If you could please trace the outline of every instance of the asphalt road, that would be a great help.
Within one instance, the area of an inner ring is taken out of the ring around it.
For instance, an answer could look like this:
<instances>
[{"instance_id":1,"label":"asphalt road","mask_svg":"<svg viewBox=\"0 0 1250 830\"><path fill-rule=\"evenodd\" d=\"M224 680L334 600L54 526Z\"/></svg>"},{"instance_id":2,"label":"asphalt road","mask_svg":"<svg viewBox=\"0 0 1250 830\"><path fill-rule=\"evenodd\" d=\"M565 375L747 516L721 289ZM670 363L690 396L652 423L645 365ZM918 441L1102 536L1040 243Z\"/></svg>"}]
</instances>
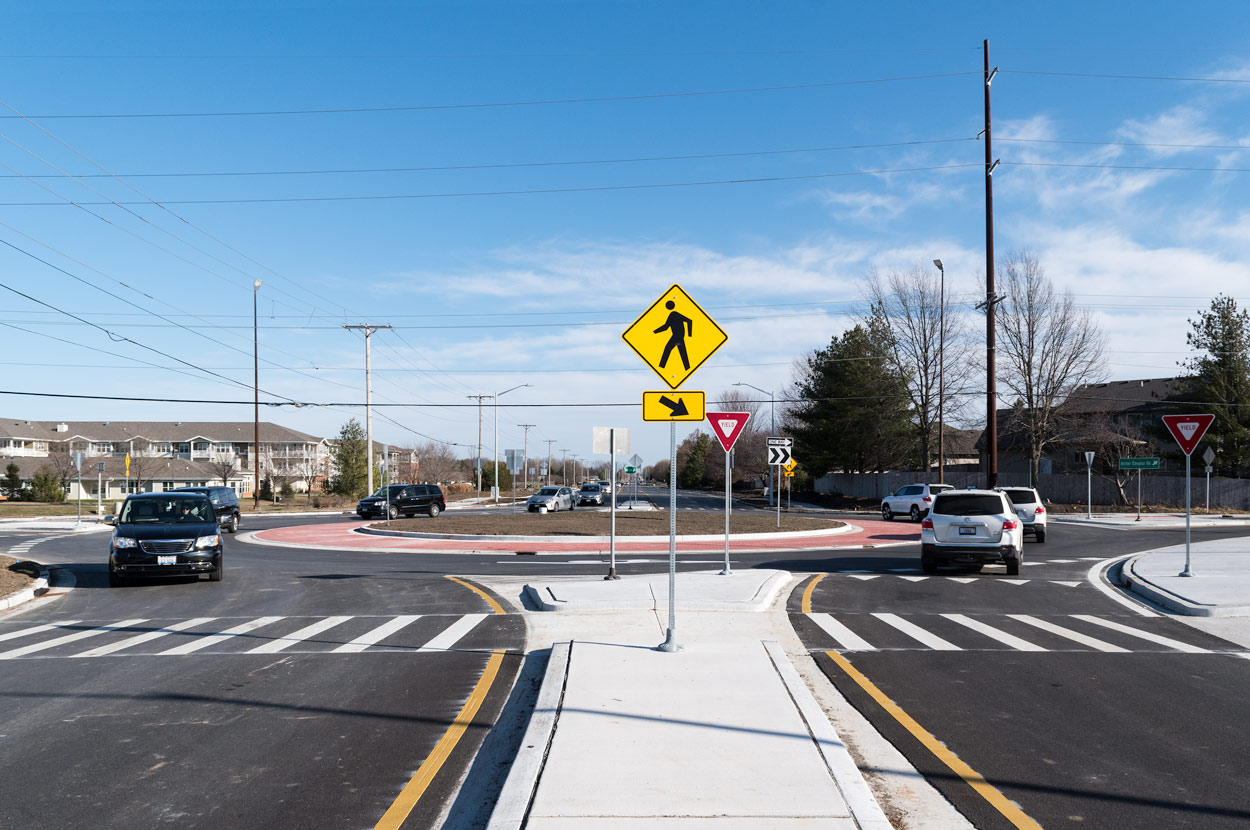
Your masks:
<instances>
[{"instance_id":1,"label":"asphalt road","mask_svg":"<svg viewBox=\"0 0 1250 830\"><path fill-rule=\"evenodd\" d=\"M228 537L226 581L153 583L106 589L105 533L54 538L2 533L0 552L40 539L27 556L68 566L79 585L65 596L37 601L0 620L0 825L1 828L134 827L170 823L188 827L372 827L413 792L411 783L482 682L495 649L505 653L469 727L415 802L402 827L437 827L489 726L498 718L518 669L525 628L519 615L495 615L485 598L446 576L596 574L607 565L601 557L347 553L261 546ZM824 575L811 593L812 612L839 623L863 642L848 648L802 610L802 589L790 598L791 621L820 667L851 701L979 828L1009 827L1001 813L949 769L825 651L833 651L956 755L1045 827L1234 827L1250 823L1250 799L1243 781L1250 759L1241 731L1250 710L1244 698L1250 667L1241 649L1166 618L1139 616L1091 587L1084 578L1095 560L1176 543L1176 531L1128 531L1055 525L1045 545L1029 543L1023 577L1008 580L999 569L924 577L915 543L871 549L735 554L734 567L768 567ZM956 614L1046 651L1024 651L942 614ZM1205 651L1184 651L1071 615L1111 622ZM245 520L245 530L294 522L348 522L345 516ZM721 509L720 495L682 493L679 509ZM664 571L667 556L621 564L622 573ZM716 556L682 555L682 570L719 566ZM936 648L899 628L899 620L953 647ZM469 827L483 818L461 799L454 811ZM1053 625L1082 634L1085 644L1054 633ZM1053 627L1048 631L1009 615L1024 615ZM917 527L900 521L898 537L907 538Z\"/></svg>"}]
</instances>

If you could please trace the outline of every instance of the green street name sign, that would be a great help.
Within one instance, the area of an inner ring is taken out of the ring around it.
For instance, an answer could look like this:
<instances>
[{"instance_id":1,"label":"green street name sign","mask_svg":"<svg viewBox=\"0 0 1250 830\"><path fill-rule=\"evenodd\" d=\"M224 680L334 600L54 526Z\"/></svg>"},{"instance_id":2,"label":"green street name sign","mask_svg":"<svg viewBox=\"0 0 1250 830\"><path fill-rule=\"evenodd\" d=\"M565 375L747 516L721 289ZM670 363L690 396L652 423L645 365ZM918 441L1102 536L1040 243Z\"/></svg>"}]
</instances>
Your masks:
<instances>
[{"instance_id":1,"label":"green street name sign","mask_svg":"<svg viewBox=\"0 0 1250 830\"><path fill-rule=\"evenodd\" d=\"M624 471L628 474L632 474L637 472L637 467L630 465L624 467Z\"/></svg>"},{"instance_id":2,"label":"green street name sign","mask_svg":"<svg viewBox=\"0 0 1250 830\"><path fill-rule=\"evenodd\" d=\"M1156 470L1160 469L1160 460L1157 456L1150 458L1120 458L1118 461L1118 469L1123 470Z\"/></svg>"}]
</instances>

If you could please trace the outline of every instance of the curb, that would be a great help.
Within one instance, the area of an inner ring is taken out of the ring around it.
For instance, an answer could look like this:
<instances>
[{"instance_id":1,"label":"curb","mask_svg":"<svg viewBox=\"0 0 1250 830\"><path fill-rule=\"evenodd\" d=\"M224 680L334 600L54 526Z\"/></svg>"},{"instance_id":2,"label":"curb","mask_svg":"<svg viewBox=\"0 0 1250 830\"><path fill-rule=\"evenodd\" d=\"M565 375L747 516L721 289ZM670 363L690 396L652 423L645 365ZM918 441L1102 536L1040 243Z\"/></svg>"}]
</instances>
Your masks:
<instances>
[{"instance_id":1,"label":"curb","mask_svg":"<svg viewBox=\"0 0 1250 830\"><path fill-rule=\"evenodd\" d=\"M49 589L49 572L46 566L40 565L40 575L31 586L8 595L0 600L0 611L11 609L45 594Z\"/></svg>"},{"instance_id":2,"label":"curb","mask_svg":"<svg viewBox=\"0 0 1250 830\"><path fill-rule=\"evenodd\" d=\"M651 604L642 610L638 604L610 605L598 599L581 603L560 599L552 592L550 587L527 583L522 591L538 610L545 612L590 613L604 612L617 613L622 611L643 610L658 611L667 600L667 594L661 595L652 594ZM736 612L755 613L767 611L778 594L789 582L791 574L785 571L777 571L762 582L748 602L705 600L694 602L688 599L677 602L684 612ZM602 581L596 577L594 584L598 584Z\"/></svg>"},{"instance_id":3,"label":"curb","mask_svg":"<svg viewBox=\"0 0 1250 830\"><path fill-rule=\"evenodd\" d=\"M433 541L502 541L566 543L607 544L612 538L608 536L539 536L517 535L450 534L382 530L366 527L352 528L352 533L381 536L419 539ZM842 527L807 531L787 531L772 533L756 533L730 534L730 540L798 539L841 535L860 531L864 529L845 522ZM677 535L676 542L703 542L724 541L725 535L721 534L699 534ZM667 535L643 536L619 536L615 539L619 543L640 543L654 541L658 543L667 539Z\"/></svg>"},{"instance_id":4,"label":"curb","mask_svg":"<svg viewBox=\"0 0 1250 830\"><path fill-rule=\"evenodd\" d=\"M550 656L530 720L485 830L521 830L528 814L552 741L565 689L571 656L572 642L552 643Z\"/></svg>"},{"instance_id":5,"label":"curb","mask_svg":"<svg viewBox=\"0 0 1250 830\"><path fill-rule=\"evenodd\" d=\"M1128 560L1121 568L1121 574L1124 581L1124 587L1158 605L1182 615L1204 617L1237 617L1250 616L1250 605L1229 606L1193 602L1154 584L1144 577L1138 575L1134 569L1137 562L1144 554L1140 554Z\"/></svg>"}]
</instances>

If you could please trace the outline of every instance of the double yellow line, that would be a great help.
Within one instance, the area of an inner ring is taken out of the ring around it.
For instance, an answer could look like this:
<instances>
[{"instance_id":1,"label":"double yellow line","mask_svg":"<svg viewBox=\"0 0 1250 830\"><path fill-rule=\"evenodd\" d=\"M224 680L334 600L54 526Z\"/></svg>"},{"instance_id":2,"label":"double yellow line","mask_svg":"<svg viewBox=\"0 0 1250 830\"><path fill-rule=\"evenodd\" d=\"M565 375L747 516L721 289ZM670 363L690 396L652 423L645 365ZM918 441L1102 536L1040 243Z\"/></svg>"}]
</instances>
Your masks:
<instances>
[{"instance_id":1,"label":"double yellow line","mask_svg":"<svg viewBox=\"0 0 1250 830\"><path fill-rule=\"evenodd\" d=\"M937 758L1009 821L1013 826L1022 830L1042 830L1041 826L932 735L903 710L842 655L835 651L825 651L825 655L866 692L891 716ZM827 576L822 573L811 580L803 593L801 607L803 614L811 614L811 598L817 584Z\"/></svg>"},{"instance_id":2,"label":"double yellow line","mask_svg":"<svg viewBox=\"0 0 1250 830\"><path fill-rule=\"evenodd\" d=\"M493 650L482 674L464 705L431 752L375 826L375 830L398 830L408 817L469 727L488 694L498 674L505 653L503 649ZM496 615L506 613L496 600L476 586L458 578L447 576L446 578L472 590L485 600Z\"/></svg>"}]
</instances>

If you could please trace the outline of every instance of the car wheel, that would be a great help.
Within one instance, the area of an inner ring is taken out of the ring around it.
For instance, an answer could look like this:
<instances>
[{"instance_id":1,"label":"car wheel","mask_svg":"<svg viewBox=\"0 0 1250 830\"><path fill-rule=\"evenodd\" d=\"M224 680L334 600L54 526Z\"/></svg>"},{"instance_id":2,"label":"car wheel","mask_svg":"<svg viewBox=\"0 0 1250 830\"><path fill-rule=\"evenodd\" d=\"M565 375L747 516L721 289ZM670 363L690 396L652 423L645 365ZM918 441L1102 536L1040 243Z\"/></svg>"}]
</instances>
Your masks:
<instances>
[{"instance_id":1,"label":"car wheel","mask_svg":"<svg viewBox=\"0 0 1250 830\"><path fill-rule=\"evenodd\" d=\"M431 517L436 517L440 514L441 510L439 503L431 503L428 509L428 515Z\"/></svg>"},{"instance_id":2,"label":"car wheel","mask_svg":"<svg viewBox=\"0 0 1250 830\"><path fill-rule=\"evenodd\" d=\"M922 556L922 572L928 575L937 574L937 561L931 558Z\"/></svg>"},{"instance_id":3,"label":"car wheel","mask_svg":"<svg viewBox=\"0 0 1250 830\"><path fill-rule=\"evenodd\" d=\"M916 522L920 522L920 511L919 506L913 505L910 510L910 517L911 521Z\"/></svg>"},{"instance_id":4,"label":"car wheel","mask_svg":"<svg viewBox=\"0 0 1250 830\"><path fill-rule=\"evenodd\" d=\"M888 504L883 504L881 509L881 513L883 520L888 521L892 521L893 517L893 513L890 508Z\"/></svg>"},{"instance_id":5,"label":"car wheel","mask_svg":"<svg viewBox=\"0 0 1250 830\"><path fill-rule=\"evenodd\" d=\"M399 517L399 511L398 507L394 505L390 505L388 509L388 514L389 518L393 520Z\"/></svg>"},{"instance_id":6,"label":"car wheel","mask_svg":"<svg viewBox=\"0 0 1250 830\"><path fill-rule=\"evenodd\" d=\"M108 576L108 583L110 587L120 587L127 584L127 579L113 569L109 567Z\"/></svg>"},{"instance_id":7,"label":"car wheel","mask_svg":"<svg viewBox=\"0 0 1250 830\"><path fill-rule=\"evenodd\" d=\"M224 564L225 563L219 562L218 566L209 575L209 581L214 582L219 582L223 580Z\"/></svg>"},{"instance_id":8,"label":"car wheel","mask_svg":"<svg viewBox=\"0 0 1250 830\"><path fill-rule=\"evenodd\" d=\"M1035 531L1035 538L1038 543L1044 543L1046 536L1046 531L1043 529L1039 529Z\"/></svg>"},{"instance_id":9,"label":"car wheel","mask_svg":"<svg viewBox=\"0 0 1250 830\"><path fill-rule=\"evenodd\" d=\"M236 512L232 517L227 529L232 534L238 532L240 524L240 517Z\"/></svg>"},{"instance_id":10,"label":"car wheel","mask_svg":"<svg viewBox=\"0 0 1250 830\"><path fill-rule=\"evenodd\" d=\"M1006 559L1006 572L1008 576L1018 576L1020 573L1022 561L1022 554L1019 554L1015 557Z\"/></svg>"}]
</instances>

